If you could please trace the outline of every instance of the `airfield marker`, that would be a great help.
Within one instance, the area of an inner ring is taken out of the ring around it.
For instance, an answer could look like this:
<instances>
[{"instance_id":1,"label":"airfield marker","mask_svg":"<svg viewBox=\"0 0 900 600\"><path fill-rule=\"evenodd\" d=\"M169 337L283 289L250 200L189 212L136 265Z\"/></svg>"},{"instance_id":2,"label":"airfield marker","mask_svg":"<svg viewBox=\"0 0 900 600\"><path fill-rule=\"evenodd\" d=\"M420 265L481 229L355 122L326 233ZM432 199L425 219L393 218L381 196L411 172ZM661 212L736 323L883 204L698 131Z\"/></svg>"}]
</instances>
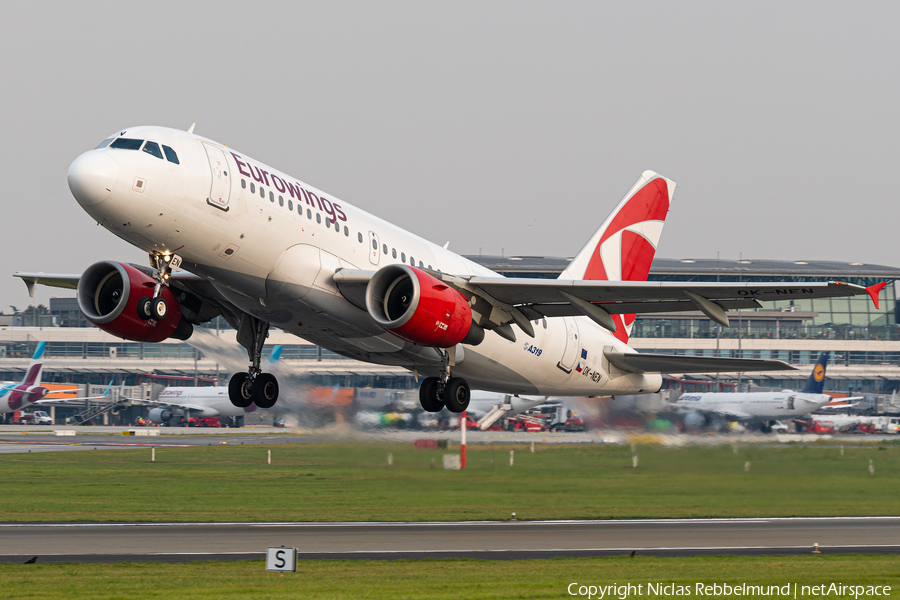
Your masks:
<instances>
[{"instance_id":1,"label":"airfield marker","mask_svg":"<svg viewBox=\"0 0 900 600\"><path fill-rule=\"evenodd\" d=\"M268 458L267 460L269 465L271 465L271 450L268 450Z\"/></svg>"},{"instance_id":2,"label":"airfield marker","mask_svg":"<svg viewBox=\"0 0 900 600\"><path fill-rule=\"evenodd\" d=\"M745 472L749 472L750 468L750 461L746 461L744 465L744 470Z\"/></svg>"},{"instance_id":3,"label":"airfield marker","mask_svg":"<svg viewBox=\"0 0 900 600\"><path fill-rule=\"evenodd\" d=\"M639 460L637 455L636 454L632 456L633 469L638 467Z\"/></svg>"},{"instance_id":4,"label":"airfield marker","mask_svg":"<svg viewBox=\"0 0 900 600\"><path fill-rule=\"evenodd\" d=\"M466 469L466 433L467 429L466 420L466 411L463 411L461 414L460 424L461 422L461 454L460 452L461 469Z\"/></svg>"},{"instance_id":5,"label":"airfield marker","mask_svg":"<svg viewBox=\"0 0 900 600\"><path fill-rule=\"evenodd\" d=\"M155 447L152 447L151 450L151 462L155 462Z\"/></svg>"},{"instance_id":6,"label":"airfield marker","mask_svg":"<svg viewBox=\"0 0 900 600\"><path fill-rule=\"evenodd\" d=\"M870 474L874 474L875 470L872 459L870 459L868 469Z\"/></svg>"},{"instance_id":7,"label":"airfield marker","mask_svg":"<svg viewBox=\"0 0 900 600\"><path fill-rule=\"evenodd\" d=\"M392 466L393 464L393 457L392 453L388 453L387 458L387 462L388 466Z\"/></svg>"},{"instance_id":8,"label":"airfield marker","mask_svg":"<svg viewBox=\"0 0 900 600\"><path fill-rule=\"evenodd\" d=\"M534 453L534 449L535 447L534 442L531 442L530 449L531 453Z\"/></svg>"},{"instance_id":9,"label":"airfield marker","mask_svg":"<svg viewBox=\"0 0 900 600\"><path fill-rule=\"evenodd\" d=\"M509 463L511 468L514 464L514 451L512 450L510 450L510 459Z\"/></svg>"}]
</instances>

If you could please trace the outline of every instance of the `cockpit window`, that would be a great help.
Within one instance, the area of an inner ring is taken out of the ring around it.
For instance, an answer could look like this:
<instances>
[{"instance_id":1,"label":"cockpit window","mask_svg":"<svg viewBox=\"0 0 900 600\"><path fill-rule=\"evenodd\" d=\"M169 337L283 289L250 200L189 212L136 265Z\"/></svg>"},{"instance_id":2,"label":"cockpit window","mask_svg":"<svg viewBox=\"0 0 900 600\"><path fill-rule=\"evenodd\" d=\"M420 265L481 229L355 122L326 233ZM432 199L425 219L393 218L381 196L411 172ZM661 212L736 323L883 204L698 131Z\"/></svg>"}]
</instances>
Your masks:
<instances>
[{"instance_id":1,"label":"cockpit window","mask_svg":"<svg viewBox=\"0 0 900 600\"><path fill-rule=\"evenodd\" d=\"M106 147L110 145L110 143L116 138L108 138L99 144L95 149L101 149Z\"/></svg>"},{"instance_id":2,"label":"cockpit window","mask_svg":"<svg viewBox=\"0 0 900 600\"><path fill-rule=\"evenodd\" d=\"M138 140L126 138L119 138L112 142L109 147L112 148L130 150L138 150L142 145L144 140Z\"/></svg>"},{"instance_id":3,"label":"cockpit window","mask_svg":"<svg viewBox=\"0 0 900 600\"><path fill-rule=\"evenodd\" d=\"M180 164L176 153L171 147L164 145L162 147L166 157L169 162L176 164Z\"/></svg>"},{"instance_id":4,"label":"cockpit window","mask_svg":"<svg viewBox=\"0 0 900 600\"><path fill-rule=\"evenodd\" d=\"M144 152L152 155L162 160L163 158L162 153L159 146L156 142L151 141L147 141L143 148Z\"/></svg>"}]
</instances>

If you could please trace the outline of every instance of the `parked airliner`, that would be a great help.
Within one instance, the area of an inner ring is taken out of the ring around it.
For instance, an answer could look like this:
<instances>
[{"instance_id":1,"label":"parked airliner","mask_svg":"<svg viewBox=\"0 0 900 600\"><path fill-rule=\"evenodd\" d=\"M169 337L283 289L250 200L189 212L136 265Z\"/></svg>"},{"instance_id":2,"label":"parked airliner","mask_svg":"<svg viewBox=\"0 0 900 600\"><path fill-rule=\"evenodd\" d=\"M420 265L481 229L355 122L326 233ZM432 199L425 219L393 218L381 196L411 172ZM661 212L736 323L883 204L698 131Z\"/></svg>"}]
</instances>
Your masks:
<instances>
[{"instance_id":1,"label":"parked airliner","mask_svg":"<svg viewBox=\"0 0 900 600\"><path fill-rule=\"evenodd\" d=\"M233 417L242 417L256 410L257 406L252 403L246 407L235 406L230 400L227 386L207 386L203 387L167 387L162 390L157 400L140 400L144 403L155 407L150 410L148 416L151 421L158 424L171 424L173 417L177 423L182 416L186 419L193 417L216 417L222 420L229 420ZM269 361L270 365L280 359L282 346L278 345L273 347Z\"/></svg>"},{"instance_id":2,"label":"parked airliner","mask_svg":"<svg viewBox=\"0 0 900 600\"><path fill-rule=\"evenodd\" d=\"M83 209L106 229L149 254L150 268L108 260L91 265L80 275L18 274L32 290L36 283L76 289L80 309L97 327L124 339L152 342L190 337L193 326L222 315L237 331L237 339L248 351L250 367L231 378L228 395L236 406L272 407L278 398L278 379L260 368L261 352L271 325L343 355L360 360L405 367L421 378L420 397L424 409L460 412L468 405L471 387L509 394L588 396L656 392L661 386L661 373L781 370L793 368L783 362L639 354L626 345L636 314L663 311L699 310L727 327L727 310L760 307L760 301L869 295L877 302L877 289L837 283L647 283L647 277L675 191L675 183L651 171L644 172L557 280L506 278L229 147L192 132L145 125L117 131L73 161L67 174L70 190ZM441 218L441 207L419 201L420 211Z\"/></svg>"},{"instance_id":3,"label":"parked airliner","mask_svg":"<svg viewBox=\"0 0 900 600\"><path fill-rule=\"evenodd\" d=\"M759 429L768 434L775 421L798 418L818 410L833 400L832 396L823 393L825 374L829 353L824 351L820 356L804 388L799 392L794 391L733 393L712 392L695 394L684 394L673 404L677 409L687 412L684 421L689 428L697 429L711 422L720 421L738 421Z\"/></svg>"},{"instance_id":4,"label":"parked airliner","mask_svg":"<svg viewBox=\"0 0 900 600\"><path fill-rule=\"evenodd\" d=\"M0 382L0 414L11 413L35 404L68 402L75 400L88 400L106 397L110 393L111 381L102 395L98 396L43 400L49 392L48 388L41 385L41 376L46 346L46 342L40 341L37 345L32 359L21 382ZM77 391L77 387L72 389L54 390L54 393L63 392Z\"/></svg>"}]
</instances>

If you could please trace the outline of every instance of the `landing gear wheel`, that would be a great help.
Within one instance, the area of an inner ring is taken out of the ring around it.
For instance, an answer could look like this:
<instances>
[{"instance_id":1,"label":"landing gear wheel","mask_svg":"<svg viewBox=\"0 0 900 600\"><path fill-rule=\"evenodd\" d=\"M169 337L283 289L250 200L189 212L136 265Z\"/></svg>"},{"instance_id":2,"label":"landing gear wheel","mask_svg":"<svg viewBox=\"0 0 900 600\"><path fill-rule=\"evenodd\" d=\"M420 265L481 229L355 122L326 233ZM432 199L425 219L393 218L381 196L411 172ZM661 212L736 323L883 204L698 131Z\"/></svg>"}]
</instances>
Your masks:
<instances>
[{"instance_id":1,"label":"landing gear wheel","mask_svg":"<svg viewBox=\"0 0 900 600\"><path fill-rule=\"evenodd\" d=\"M137 305L137 313L140 319L145 320L149 320L152 318L151 305L153 298L144 296L139 299Z\"/></svg>"},{"instance_id":2,"label":"landing gear wheel","mask_svg":"<svg viewBox=\"0 0 900 600\"><path fill-rule=\"evenodd\" d=\"M260 373L253 382L252 391L253 401L257 407L264 409L272 408L278 399L279 387L276 377L268 373Z\"/></svg>"},{"instance_id":3,"label":"landing gear wheel","mask_svg":"<svg viewBox=\"0 0 900 600\"><path fill-rule=\"evenodd\" d=\"M444 403L437 395L437 390L438 378L434 377L428 377L423 380L419 391L420 403L423 409L428 412L438 412L444 408Z\"/></svg>"},{"instance_id":4,"label":"landing gear wheel","mask_svg":"<svg viewBox=\"0 0 900 600\"><path fill-rule=\"evenodd\" d=\"M166 301L161 297L157 297L152 300L150 308L153 319L157 321L163 321L168 313L168 309Z\"/></svg>"},{"instance_id":5,"label":"landing gear wheel","mask_svg":"<svg viewBox=\"0 0 900 600\"><path fill-rule=\"evenodd\" d=\"M458 377L451 377L444 388L443 400L446 406L451 412L458 413L465 411L469 404L470 398L470 388L465 379Z\"/></svg>"},{"instance_id":6,"label":"landing gear wheel","mask_svg":"<svg viewBox=\"0 0 900 600\"><path fill-rule=\"evenodd\" d=\"M229 383L229 398L234 406L242 408L248 408L253 402L253 394L252 383L248 373L242 372L234 374Z\"/></svg>"}]
</instances>

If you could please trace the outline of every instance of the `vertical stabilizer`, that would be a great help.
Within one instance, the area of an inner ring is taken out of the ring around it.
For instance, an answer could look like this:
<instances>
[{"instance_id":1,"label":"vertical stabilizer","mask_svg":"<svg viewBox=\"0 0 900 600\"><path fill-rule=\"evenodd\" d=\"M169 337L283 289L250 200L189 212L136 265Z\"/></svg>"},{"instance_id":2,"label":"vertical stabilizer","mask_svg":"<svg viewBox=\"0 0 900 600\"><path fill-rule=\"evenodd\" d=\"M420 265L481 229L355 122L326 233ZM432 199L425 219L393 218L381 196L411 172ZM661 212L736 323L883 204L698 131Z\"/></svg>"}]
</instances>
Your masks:
<instances>
[{"instance_id":1,"label":"vertical stabilizer","mask_svg":"<svg viewBox=\"0 0 900 600\"><path fill-rule=\"evenodd\" d=\"M40 385L41 376L46 342L40 341L37 346L31 362L22 381L22 385L33 386Z\"/></svg>"},{"instance_id":2,"label":"vertical stabilizer","mask_svg":"<svg viewBox=\"0 0 900 600\"><path fill-rule=\"evenodd\" d=\"M559 279L606 281L646 281L661 235L673 196L676 184L652 171L645 171L634 185L561 275ZM612 315L616 326L615 337L627 343L636 315Z\"/></svg>"},{"instance_id":3,"label":"vertical stabilizer","mask_svg":"<svg viewBox=\"0 0 900 600\"><path fill-rule=\"evenodd\" d=\"M820 356L805 386L801 391L801 393L823 394L826 367L829 357L829 352L823 352Z\"/></svg>"}]
</instances>

